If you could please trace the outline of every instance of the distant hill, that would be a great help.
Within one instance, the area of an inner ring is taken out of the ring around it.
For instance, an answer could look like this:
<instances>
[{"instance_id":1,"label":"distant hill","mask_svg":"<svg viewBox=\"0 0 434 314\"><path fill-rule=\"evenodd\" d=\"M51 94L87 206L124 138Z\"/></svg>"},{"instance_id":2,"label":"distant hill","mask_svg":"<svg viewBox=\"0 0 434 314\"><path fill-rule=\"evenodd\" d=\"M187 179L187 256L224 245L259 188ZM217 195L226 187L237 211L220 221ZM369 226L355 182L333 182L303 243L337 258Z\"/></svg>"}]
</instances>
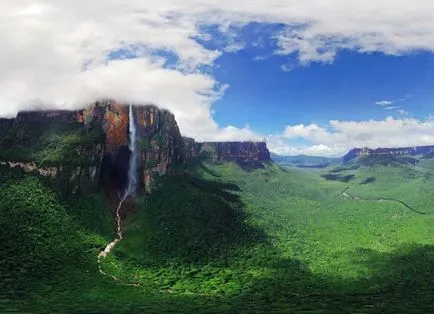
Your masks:
<instances>
[{"instance_id":1,"label":"distant hill","mask_svg":"<svg viewBox=\"0 0 434 314\"><path fill-rule=\"evenodd\" d=\"M339 162L341 161L341 158L335 158L316 156L305 155L283 156L271 153L271 159L280 165L297 167L302 168L326 168L329 164Z\"/></svg>"},{"instance_id":2,"label":"distant hill","mask_svg":"<svg viewBox=\"0 0 434 314\"><path fill-rule=\"evenodd\" d=\"M340 163L326 169L321 176L327 180L332 181L338 181L346 183L369 184L375 182L379 176L382 180L384 173L388 174L388 180L398 180L398 178L393 179L395 174L400 180L403 178L413 178L418 176L422 173L428 173L432 171L433 167L428 160L406 155L402 156L398 155L386 155L362 155L349 161Z\"/></svg>"},{"instance_id":3,"label":"distant hill","mask_svg":"<svg viewBox=\"0 0 434 314\"><path fill-rule=\"evenodd\" d=\"M434 144L429 146L402 147L396 148L379 148L375 149L365 148L354 148L349 151L343 158L343 162L348 162L353 160L361 156L379 156L388 157L409 156L413 156L422 157L426 156L430 158L434 153ZM383 157L379 159L384 159Z\"/></svg>"},{"instance_id":4,"label":"distant hill","mask_svg":"<svg viewBox=\"0 0 434 314\"><path fill-rule=\"evenodd\" d=\"M363 166L367 167L377 165L385 166L396 165L418 165L419 159L411 156L387 155L367 155L365 156L361 156L352 161L354 163Z\"/></svg>"}]
</instances>

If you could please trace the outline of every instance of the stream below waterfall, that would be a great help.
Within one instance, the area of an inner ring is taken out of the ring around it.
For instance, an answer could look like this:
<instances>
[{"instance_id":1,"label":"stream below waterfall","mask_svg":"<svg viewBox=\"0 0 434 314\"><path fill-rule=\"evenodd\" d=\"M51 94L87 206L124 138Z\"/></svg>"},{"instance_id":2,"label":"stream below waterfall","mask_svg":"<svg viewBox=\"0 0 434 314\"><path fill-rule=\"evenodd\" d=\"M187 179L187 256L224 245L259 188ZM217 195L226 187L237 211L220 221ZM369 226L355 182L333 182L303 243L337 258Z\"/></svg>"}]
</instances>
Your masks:
<instances>
[{"instance_id":1,"label":"stream below waterfall","mask_svg":"<svg viewBox=\"0 0 434 314\"><path fill-rule=\"evenodd\" d=\"M97 260L100 273L106 276L109 276L118 282L119 280L116 276L110 275L106 273L102 270L101 263L102 259L106 257L123 238L122 227L122 220L121 211L124 204L126 200L130 197L134 197L137 189L138 156L137 145L137 132L134 115L133 107L131 104L129 107L129 148L131 153L129 162L128 177L128 185L123 195L118 204L115 215L116 229L116 235L114 240L107 244L104 250L99 253Z\"/></svg>"}]
</instances>

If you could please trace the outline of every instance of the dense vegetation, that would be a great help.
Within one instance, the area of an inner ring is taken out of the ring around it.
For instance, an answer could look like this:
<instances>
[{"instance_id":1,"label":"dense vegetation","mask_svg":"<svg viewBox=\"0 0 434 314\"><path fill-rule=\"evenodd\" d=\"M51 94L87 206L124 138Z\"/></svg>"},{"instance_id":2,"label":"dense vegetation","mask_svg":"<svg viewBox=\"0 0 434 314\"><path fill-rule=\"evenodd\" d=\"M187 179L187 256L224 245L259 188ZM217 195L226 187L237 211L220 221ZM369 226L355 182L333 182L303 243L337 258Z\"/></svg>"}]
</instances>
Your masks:
<instances>
[{"instance_id":1,"label":"dense vegetation","mask_svg":"<svg viewBox=\"0 0 434 314\"><path fill-rule=\"evenodd\" d=\"M381 165L352 164L311 172L303 170L281 168L272 163L261 169L246 171L233 163L194 162L190 167L187 177L162 177L153 193L137 199L125 223L125 238L101 266L106 272L118 276L123 283L134 283L139 286L123 285L99 274L96 259L98 252L113 236L113 209L103 196L98 194L78 199L64 197L49 182L1 167L0 232L0 288L4 295L0 297L0 307L33 312L124 313L147 312L186 312L217 313L282 311L287 312L403 312L432 312L434 269L434 219L431 159L416 165L400 163ZM422 216L395 202L346 198L342 193L348 187L351 194L367 198L382 197L399 198L426 214ZM333 175L349 180L336 180Z\"/></svg>"},{"instance_id":2,"label":"dense vegetation","mask_svg":"<svg viewBox=\"0 0 434 314\"><path fill-rule=\"evenodd\" d=\"M70 166L84 166L92 163L93 156L78 155L77 149L82 150L91 149L97 143L104 143L105 136L102 129L94 126L90 128L85 128L79 123L66 123L54 120L49 123L45 121L40 122L36 121L25 122L14 124L5 134L1 134L0 139L0 160L5 161L11 160L13 161L34 162L39 166L57 165Z\"/></svg>"}]
</instances>

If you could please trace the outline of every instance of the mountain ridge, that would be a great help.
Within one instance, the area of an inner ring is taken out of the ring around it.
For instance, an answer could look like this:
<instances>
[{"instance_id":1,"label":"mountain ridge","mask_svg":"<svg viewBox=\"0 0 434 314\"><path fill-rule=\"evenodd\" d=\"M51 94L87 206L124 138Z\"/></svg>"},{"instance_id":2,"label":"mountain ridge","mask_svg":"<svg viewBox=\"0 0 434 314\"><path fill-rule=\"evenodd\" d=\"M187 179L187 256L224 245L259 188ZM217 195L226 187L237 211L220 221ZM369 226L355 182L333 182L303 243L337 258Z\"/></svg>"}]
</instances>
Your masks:
<instances>
[{"instance_id":1,"label":"mountain ridge","mask_svg":"<svg viewBox=\"0 0 434 314\"><path fill-rule=\"evenodd\" d=\"M303 154L297 155L287 156L283 156L273 153L272 152L271 157L275 162L281 165L294 166L300 168L322 168L326 167L330 164L335 162L339 162L342 158L334 157L328 157L308 155Z\"/></svg>"},{"instance_id":2,"label":"mountain ridge","mask_svg":"<svg viewBox=\"0 0 434 314\"><path fill-rule=\"evenodd\" d=\"M406 156L428 155L434 153L434 145L427 145L423 146L402 147L394 148L378 148L374 149L368 148L354 148L350 150L347 154L342 157L344 163L348 162L361 156L370 156L374 155L377 156L381 155L386 156L401 156L408 155Z\"/></svg>"},{"instance_id":3,"label":"mountain ridge","mask_svg":"<svg viewBox=\"0 0 434 314\"><path fill-rule=\"evenodd\" d=\"M88 192L97 190L103 187L116 190L125 188L129 157L128 138L129 126L128 105L111 100L96 101L82 110L61 110L21 111L14 119L0 119L0 160L3 164L21 168L25 171L46 174L64 184L66 189L75 192ZM206 152L211 158L221 161L232 161L244 164L259 164L270 160L266 142L209 142L199 143L191 138L182 137L174 115L167 110L158 108L154 105L142 105L132 104L139 134L138 143L140 151L140 164L138 176L143 190L150 192L156 177L167 174L174 175L185 175L187 162Z\"/></svg>"}]
</instances>

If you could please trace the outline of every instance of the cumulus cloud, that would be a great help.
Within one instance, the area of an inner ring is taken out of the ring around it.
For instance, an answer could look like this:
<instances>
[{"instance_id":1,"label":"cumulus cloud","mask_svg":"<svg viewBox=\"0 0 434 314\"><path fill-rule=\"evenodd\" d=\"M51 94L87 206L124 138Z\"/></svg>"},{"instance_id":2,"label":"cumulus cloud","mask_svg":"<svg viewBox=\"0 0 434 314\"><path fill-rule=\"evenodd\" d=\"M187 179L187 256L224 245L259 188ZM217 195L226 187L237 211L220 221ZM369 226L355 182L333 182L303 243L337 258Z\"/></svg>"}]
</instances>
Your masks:
<instances>
[{"instance_id":1,"label":"cumulus cloud","mask_svg":"<svg viewBox=\"0 0 434 314\"><path fill-rule=\"evenodd\" d=\"M389 106L393 104L393 101L388 100L384 100L382 101L378 101L374 104L381 106Z\"/></svg>"},{"instance_id":2,"label":"cumulus cloud","mask_svg":"<svg viewBox=\"0 0 434 314\"><path fill-rule=\"evenodd\" d=\"M330 120L327 126L319 126L316 124L287 126L282 135L268 137L267 140L271 149L277 153L293 154L294 153L303 153L334 156L339 156L344 154L350 149L356 147L368 147L372 148L385 147L400 147L426 145L434 145L434 119L430 118L423 120L408 118L396 119L392 117L388 117L383 120L347 121ZM293 144L296 139L305 141L307 145L295 145Z\"/></svg>"},{"instance_id":3,"label":"cumulus cloud","mask_svg":"<svg viewBox=\"0 0 434 314\"><path fill-rule=\"evenodd\" d=\"M318 156L342 156L342 147L331 145L330 146L323 144L298 145L289 140L281 135L270 135L266 137L267 146L269 150L276 154L285 156L290 155L301 155L299 154Z\"/></svg>"},{"instance_id":4,"label":"cumulus cloud","mask_svg":"<svg viewBox=\"0 0 434 314\"><path fill-rule=\"evenodd\" d=\"M183 134L204 139L245 137L256 135L249 128L219 127L212 117L212 104L223 95L225 88L224 82L218 82L203 69L212 65L224 53L236 52L245 45L237 39L237 33L250 22L284 25L278 32L266 38L260 35L251 41L277 41L277 54L295 54L302 65L312 62L331 62L340 50L349 49L363 53L375 51L396 55L418 50L434 51L434 3L429 0L420 0L416 3L405 0L356 0L352 1L334 0L321 2L314 0L270 0L266 1L230 0L156 0L123 2L115 0L37 0L3 0L0 5L0 38L2 45L0 52L0 116L11 116L21 109L27 109L37 104L59 108L77 108L100 97L108 97L126 101L154 102L175 112ZM216 26L225 39L217 49L207 49L201 42L209 40L210 34L206 32L207 26ZM119 58L119 52L124 52L127 57Z\"/></svg>"}]
</instances>

